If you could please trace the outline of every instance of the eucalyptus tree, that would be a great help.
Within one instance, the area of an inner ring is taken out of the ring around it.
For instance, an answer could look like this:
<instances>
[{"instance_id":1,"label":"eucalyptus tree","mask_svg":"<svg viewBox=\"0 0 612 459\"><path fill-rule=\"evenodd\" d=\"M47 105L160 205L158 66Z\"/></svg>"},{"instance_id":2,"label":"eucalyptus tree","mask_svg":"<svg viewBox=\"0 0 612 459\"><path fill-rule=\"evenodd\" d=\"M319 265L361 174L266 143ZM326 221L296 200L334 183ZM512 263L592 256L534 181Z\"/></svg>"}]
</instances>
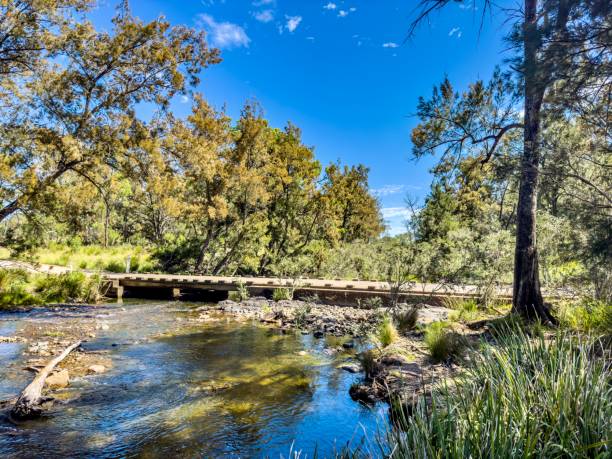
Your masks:
<instances>
[{"instance_id":1,"label":"eucalyptus tree","mask_svg":"<svg viewBox=\"0 0 612 459\"><path fill-rule=\"evenodd\" d=\"M203 68L219 61L218 51L208 47L203 33L181 26L172 27L163 17L144 24L122 7L112 21L112 31L99 31L87 20L59 25L61 40L51 58L43 59L29 75L19 80L14 94L0 112L0 222L19 210L34 206L47 189L66 174L75 174L98 185L105 180L105 168L120 168L131 145L130 129L136 121L136 107L146 102L165 109L174 95L184 92L198 81L198 75Z\"/></svg>"},{"instance_id":2,"label":"eucalyptus tree","mask_svg":"<svg viewBox=\"0 0 612 459\"><path fill-rule=\"evenodd\" d=\"M422 122L412 133L416 156L443 150L443 157L457 156L469 151L479 150L483 162L489 161L499 150L508 134L515 129L522 130L522 143L514 267L513 310L528 318L551 322L556 322L543 300L540 284L536 238L536 215L542 153L541 147L542 123L547 123L549 117L560 116L580 106L580 100L597 91L609 92L611 82L610 63L610 37L612 28L609 2L605 0L525 0L522 8L515 10L501 10L501 14L507 14L512 22L512 30L508 37L516 52L511 64L512 73L496 75L489 87L480 82L474 85L462 96L454 93L450 84L446 81L435 91L430 101L420 100L418 112ZM419 12L411 27L411 31L433 12L456 2L449 0L422 0ZM494 8L493 2L484 0L481 6L483 13ZM522 114L518 111L522 100Z\"/></svg>"}]
</instances>

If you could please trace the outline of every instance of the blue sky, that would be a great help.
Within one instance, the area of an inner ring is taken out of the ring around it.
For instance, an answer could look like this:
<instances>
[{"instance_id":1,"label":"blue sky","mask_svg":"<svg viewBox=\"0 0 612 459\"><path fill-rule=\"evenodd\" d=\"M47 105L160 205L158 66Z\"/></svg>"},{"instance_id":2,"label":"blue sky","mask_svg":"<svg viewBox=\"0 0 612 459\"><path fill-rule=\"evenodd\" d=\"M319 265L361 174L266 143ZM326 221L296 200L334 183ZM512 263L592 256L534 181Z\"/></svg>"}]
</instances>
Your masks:
<instances>
[{"instance_id":1,"label":"blue sky","mask_svg":"<svg viewBox=\"0 0 612 459\"><path fill-rule=\"evenodd\" d=\"M417 0L174 0L131 0L130 4L134 14L145 21L164 14L172 23L205 29L209 34L209 42L221 49L223 62L204 71L198 90L218 108L225 104L229 114L236 117L246 99L258 99L272 125L282 127L289 120L301 128L305 143L315 147L316 156L324 164L338 160L348 164L362 163L370 167L370 185L380 198L385 218L393 235L402 231L406 213L404 202L407 193L422 199L429 190L431 160L410 161L410 131L417 121L413 116L419 95L428 96L434 84L439 83L446 73L457 89L479 78L487 79L505 56L501 17L487 18L480 33L481 10L468 3L453 3L418 29L414 37L405 40ZM178 98L173 108L178 115L188 114L189 98ZM113 13L113 1L94 13L102 18Z\"/></svg>"}]
</instances>

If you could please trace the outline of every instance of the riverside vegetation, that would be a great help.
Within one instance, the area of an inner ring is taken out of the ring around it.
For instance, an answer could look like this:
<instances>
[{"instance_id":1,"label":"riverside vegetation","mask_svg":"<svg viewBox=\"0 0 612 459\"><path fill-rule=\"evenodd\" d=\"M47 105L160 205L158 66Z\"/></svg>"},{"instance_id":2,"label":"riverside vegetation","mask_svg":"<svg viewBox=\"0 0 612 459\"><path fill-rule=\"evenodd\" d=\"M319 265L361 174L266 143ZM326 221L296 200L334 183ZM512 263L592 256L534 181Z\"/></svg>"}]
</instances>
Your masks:
<instances>
[{"instance_id":1,"label":"riverside vegetation","mask_svg":"<svg viewBox=\"0 0 612 459\"><path fill-rule=\"evenodd\" d=\"M201 73L221 61L220 51L209 46L205 32L172 24L163 17L143 23L122 1L109 29L100 31L86 18L97 2L8 0L0 4L0 45L0 240L2 257L68 266L80 270L153 272L278 276L299 282L300 277L383 279L391 284L389 297L366 299L353 308L324 305L314 299L293 300L296 288L275 289L272 299L250 298L245 285L219 306L225 315L254 319L286 332L352 336L342 345L367 347L345 369L361 372L350 394L367 404L383 399L391 403L393 424L369 445L353 445L338 455L410 457L610 457L611 440L610 353L612 326L610 122L609 4L597 1L548 2L525 0L525 10L510 18L511 63L496 70L489 81L476 81L459 90L446 78L416 105L418 121L411 134L413 159L435 156L431 188L423 204L407 197L406 233L386 237L378 191L370 189L368 168L363 165L321 164L295 124L273 127L256 101L247 101L235 120L194 91ZM95 302L101 297L99 277L76 272L55 276L0 270L0 308L56 303ZM400 305L398 291L414 282L477 285L478 298L414 305ZM171 102L180 95L191 95L191 113L182 119L172 112ZM449 0L425 0L412 29ZM502 303L495 293L506 285L514 285L512 304ZM202 324L219 320L206 306L194 323ZM142 120L136 108L147 103L155 116ZM485 1L482 11L496 7Z\"/></svg>"}]
</instances>

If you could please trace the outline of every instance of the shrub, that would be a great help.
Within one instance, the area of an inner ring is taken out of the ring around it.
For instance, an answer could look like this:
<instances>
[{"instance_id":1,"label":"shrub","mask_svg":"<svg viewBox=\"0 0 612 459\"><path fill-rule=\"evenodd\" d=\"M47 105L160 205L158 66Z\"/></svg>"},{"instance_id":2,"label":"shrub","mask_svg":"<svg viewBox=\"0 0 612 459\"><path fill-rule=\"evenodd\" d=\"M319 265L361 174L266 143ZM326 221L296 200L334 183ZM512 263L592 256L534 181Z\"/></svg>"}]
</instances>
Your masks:
<instances>
[{"instance_id":1,"label":"shrub","mask_svg":"<svg viewBox=\"0 0 612 459\"><path fill-rule=\"evenodd\" d=\"M612 377L610 362L597 356L598 343L590 338L577 338L567 333L559 332L552 340L532 339L519 330L502 335L498 346L484 344L481 351L474 355L474 364L470 365L452 388L441 387L433 391L430 404L423 399L416 404L410 416L399 412L397 421L399 428L388 430L379 446L386 451L393 451L393 457L410 458L442 457L451 459L460 458L514 457L547 458L567 457L580 458L610 456L610 433L612 429L612 386L608 383Z\"/></svg>"},{"instance_id":2,"label":"shrub","mask_svg":"<svg viewBox=\"0 0 612 459\"><path fill-rule=\"evenodd\" d=\"M393 322L389 316L385 316L377 328L376 338L384 348L396 341L398 337L398 333Z\"/></svg>"},{"instance_id":3,"label":"shrub","mask_svg":"<svg viewBox=\"0 0 612 459\"><path fill-rule=\"evenodd\" d=\"M312 305L307 303L300 307L296 309L294 320L296 328L301 328L305 326L307 322L308 317L310 314L312 309Z\"/></svg>"},{"instance_id":4,"label":"shrub","mask_svg":"<svg viewBox=\"0 0 612 459\"><path fill-rule=\"evenodd\" d=\"M121 263L120 261L115 260L111 260L105 264L103 269L106 271L116 273L124 273L125 271L125 263Z\"/></svg>"},{"instance_id":5,"label":"shrub","mask_svg":"<svg viewBox=\"0 0 612 459\"><path fill-rule=\"evenodd\" d=\"M457 358L461 356L465 350L467 344L465 338L459 334L448 329L448 324L444 322L433 322L426 328L424 340L426 346L433 360L438 362L447 361L453 358Z\"/></svg>"},{"instance_id":6,"label":"shrub","mask_svg":"<svg viewBox=\"0 0 612 459\"><path fill-rule=\"evenodd\" d=\"M247 288L245 283L241 282L239 282L237 286L237 292L241 301L245 301L249 299L250 298L250 294L248 288Z\"/></svg>"},{"instance_id":7,"label":"shrub","mask_svg":"<svg viewBox=\"0 0 612 459\"><path fill-rule=\"evenodd\" d=\"M282 287L283 288L278 288L274 289L273 294L273 300L275 301L288 300L292 300L293 298L293 294L291 289Z\"/></svg>"},{"instance_id":8,"label":"shrub","mask_svg":"<svg viewBox=\"0 0 612 459\"><path fill-rule=\"evenodd\" d=\"M557 306L557 315L562 326L580 331L596 333L608 335L612 335L612 305L605 302L589 299L584 299L579 303L562 303Z\"/></svg>"},{"instance_id":9,"label":"shrub","mask_svg":"<svg viewBox=\"0 0 612 459\"><path fill-rule=\"evenodd\" d=\"M360 353L357 357L363 368L366 378L371 379L377 375L380 370L380 364L377 362L375 354L373 350L368 350Z\"/></svg>"},{"instance_id":10,"label":"shrub","mask_svg":"<svg viewBox=\"0 0 612 459\"><path fill-rule=\"evenodd\" d=\"M362 304L364 305L365 309L375 309L379 308L383 306L383 298L379 296L370 296L363 300Z\"/></svg>"},{"instance_id":11,"label":"shrub","mask_svg":"<svg viewBox=\"0 0 612 459\"><path fill-rule=\"evenodd\" d=\"M448 297L444 299L443 304L446 307L454 311L450 314L450 319L454 321L469 322L476 320L481 316L481 311L475 299L469 299Z\"/></svg>"},{"instance_id":12,"label":"shrub","mask_svg":"<svg viewBox=\"0 0 612 459\"><path fill-rule=\"evenodd\" d=\"M94 276L90 278L79 272L73 272L57 275L51 275L41 276L36 279L34 285L34 291L38 296L42 303L59 303L69 301L77 301L94 302L98 300L101 282L99 276Z\"/></svg>"},{"instance_id":13,"label":"shrub","mask_svg":"<svg viewBox=\"0 0 612 459\"><path fill-rule=\"evenodd\" d=\"M419 313L418 308L413 306L406 309L402 309L396 312L393 316L394 321L398 329L401 334L405 334L414 329L417 323Z\"/></svg>"}]
</instances>

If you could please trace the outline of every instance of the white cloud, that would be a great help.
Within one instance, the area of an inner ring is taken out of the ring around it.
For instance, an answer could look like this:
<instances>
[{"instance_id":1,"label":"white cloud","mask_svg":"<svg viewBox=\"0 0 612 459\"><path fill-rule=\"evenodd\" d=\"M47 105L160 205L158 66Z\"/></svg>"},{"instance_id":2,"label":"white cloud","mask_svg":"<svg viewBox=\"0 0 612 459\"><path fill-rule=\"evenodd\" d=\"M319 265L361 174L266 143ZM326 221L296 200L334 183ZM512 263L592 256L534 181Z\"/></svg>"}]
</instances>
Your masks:
<instances>
[{"instance_id":1,"label":"white cloud","mask_svg":"<svg viewBox=\"0 0 612 459\"><path fill-rule=\"evenodd\" d=\"M380 188L373 189L372 188L371 193L376 196L385 196L399 193L403 191L406 187L405 185L385 185Z\"/></svg>"},{"instance_id":2,"label":"white cloud","mask_svg":"<svg viewBox=\"0 0 612 459\"><path fill-rule=\"evenodd\" d=\"M190 99L189 98L188 96L184 95L183 94L180 98L180 102L186 104L184 103L188 103Z\"/></svg>"},{"instance_id":3,"label":"white cloud","mask_svg":"<svg viewBox=\"0 0 612 459\"><path fill-rule=\"evenodd\" d=\"M388 43L383 43L382 46L384 48L397 48L400 46L396 43L392 42L386 42Z\"/></svg>"},{"instance_id":4,"label":"white cloud","mask_svg":"<svg viewBox=\"0 0 612 459\"><path fill-rule=\"evenodd\" d=\"M305 38L310 41L314 41L315 39L315 37L313 36L309 36Z\"/></svg>"},{"instance_id":5,"label":"white cloud","mask_svg":"<svg viewBox=\"0 0 612 459\"><path fill-rule=\"evenodd\" d=\"M383 218L386 219L402 218L406 219L411 216L411 211L404 207L388 207L386 208L382 208L381 211Z\"/></svg>"},{"instance_id":6,"label":"white cloud","mask_svg":"<svg viewBox=\"0 0 612 459\"><path fill-rule=\"evenodd\" d=\"M333 10L337 8L337 5L334 3L330 2L323 6L323 8L329 10Z\"/></svg>"},{"instance_id":7,"label":"white cloud","mask_svg":"<svg viewBox=\"0 0 612 459\"><path fill-rule=\"evenodd\" d=\"M257 0L252 2L253 6L259 7L260 6L271 5L275 3L275 0Z\"/></svg>"},{"instance_id":8,"label":"white cloud","mask_svg":"<svg viewBox=\"0 0 612 459\"><path fill-rule=\"evenodd\" d=\"M454 27L449 31L448 36L451 37L454 35L456 35L458 39L459 38L462 36L462 32L460 28L458 27Z\"/></svg>"},{"instance_id":9,"label":"white cloud","mask_svg":"<svg viewBox=\"0 0 612 459\"><path fill-rule=\"evenodd\" d=\"M286 16L287 22L285 27L291 32L294 32L302 21L302 17L300 16Z\"/></svg>"},{"instance_id":10,"label":"white cloud","mask_svg":"<svg viewBox=\"0 0 612 459\"><path fill-rule=\"evenodd\" d=\"M381 208L381 212L387 228L386 233L392 236L406 232L407 228L406 227L407 220L412 216L412 211L404 207L389 207L385 208Z\"/></svg>"},{"instance_id":11,"label":"white cloud","mask_svg":"<svg viewBox=\"0 0 612 459\"><path fill-rule=\"evenodd\" d=\"M350 9L349 7L349 12L355 12L357 9L358 8L352 7Z\"/></svg>"},{"instance_id":12,"label":"white cloud","mask_svg":"<svg viewBox=\"0 0 612 459\"><path fill-rule=\"evenodd\" d=\"M198 18L200 23L209 32L212 44L220 48L248 47L250 40L243 28L239 25L227 22L216 22L213 17L207 14L200 14Z\"/></svg>"},{"instance_id":13,"label":"white cloud","mask_svg":"<svg viewBox=\"0 0 612 459\"><path fill-rule=\"evenodd\" d=\"M253 16L257 21L265 23L271 22L274 18L274 14L273 10L269 9L265 10L253 13Z\"/></svg>"},{"instance_id":14,"label":"white cloud","mask_svg":"<svg viewBox=\"0 0 612 459\"><path fill-rule=\"evenodd\" d=\"M348 12L344 10L340 10L338 14L338 17L344 17L348 16L349 13Z\"/></svg>"}]
</instances>

